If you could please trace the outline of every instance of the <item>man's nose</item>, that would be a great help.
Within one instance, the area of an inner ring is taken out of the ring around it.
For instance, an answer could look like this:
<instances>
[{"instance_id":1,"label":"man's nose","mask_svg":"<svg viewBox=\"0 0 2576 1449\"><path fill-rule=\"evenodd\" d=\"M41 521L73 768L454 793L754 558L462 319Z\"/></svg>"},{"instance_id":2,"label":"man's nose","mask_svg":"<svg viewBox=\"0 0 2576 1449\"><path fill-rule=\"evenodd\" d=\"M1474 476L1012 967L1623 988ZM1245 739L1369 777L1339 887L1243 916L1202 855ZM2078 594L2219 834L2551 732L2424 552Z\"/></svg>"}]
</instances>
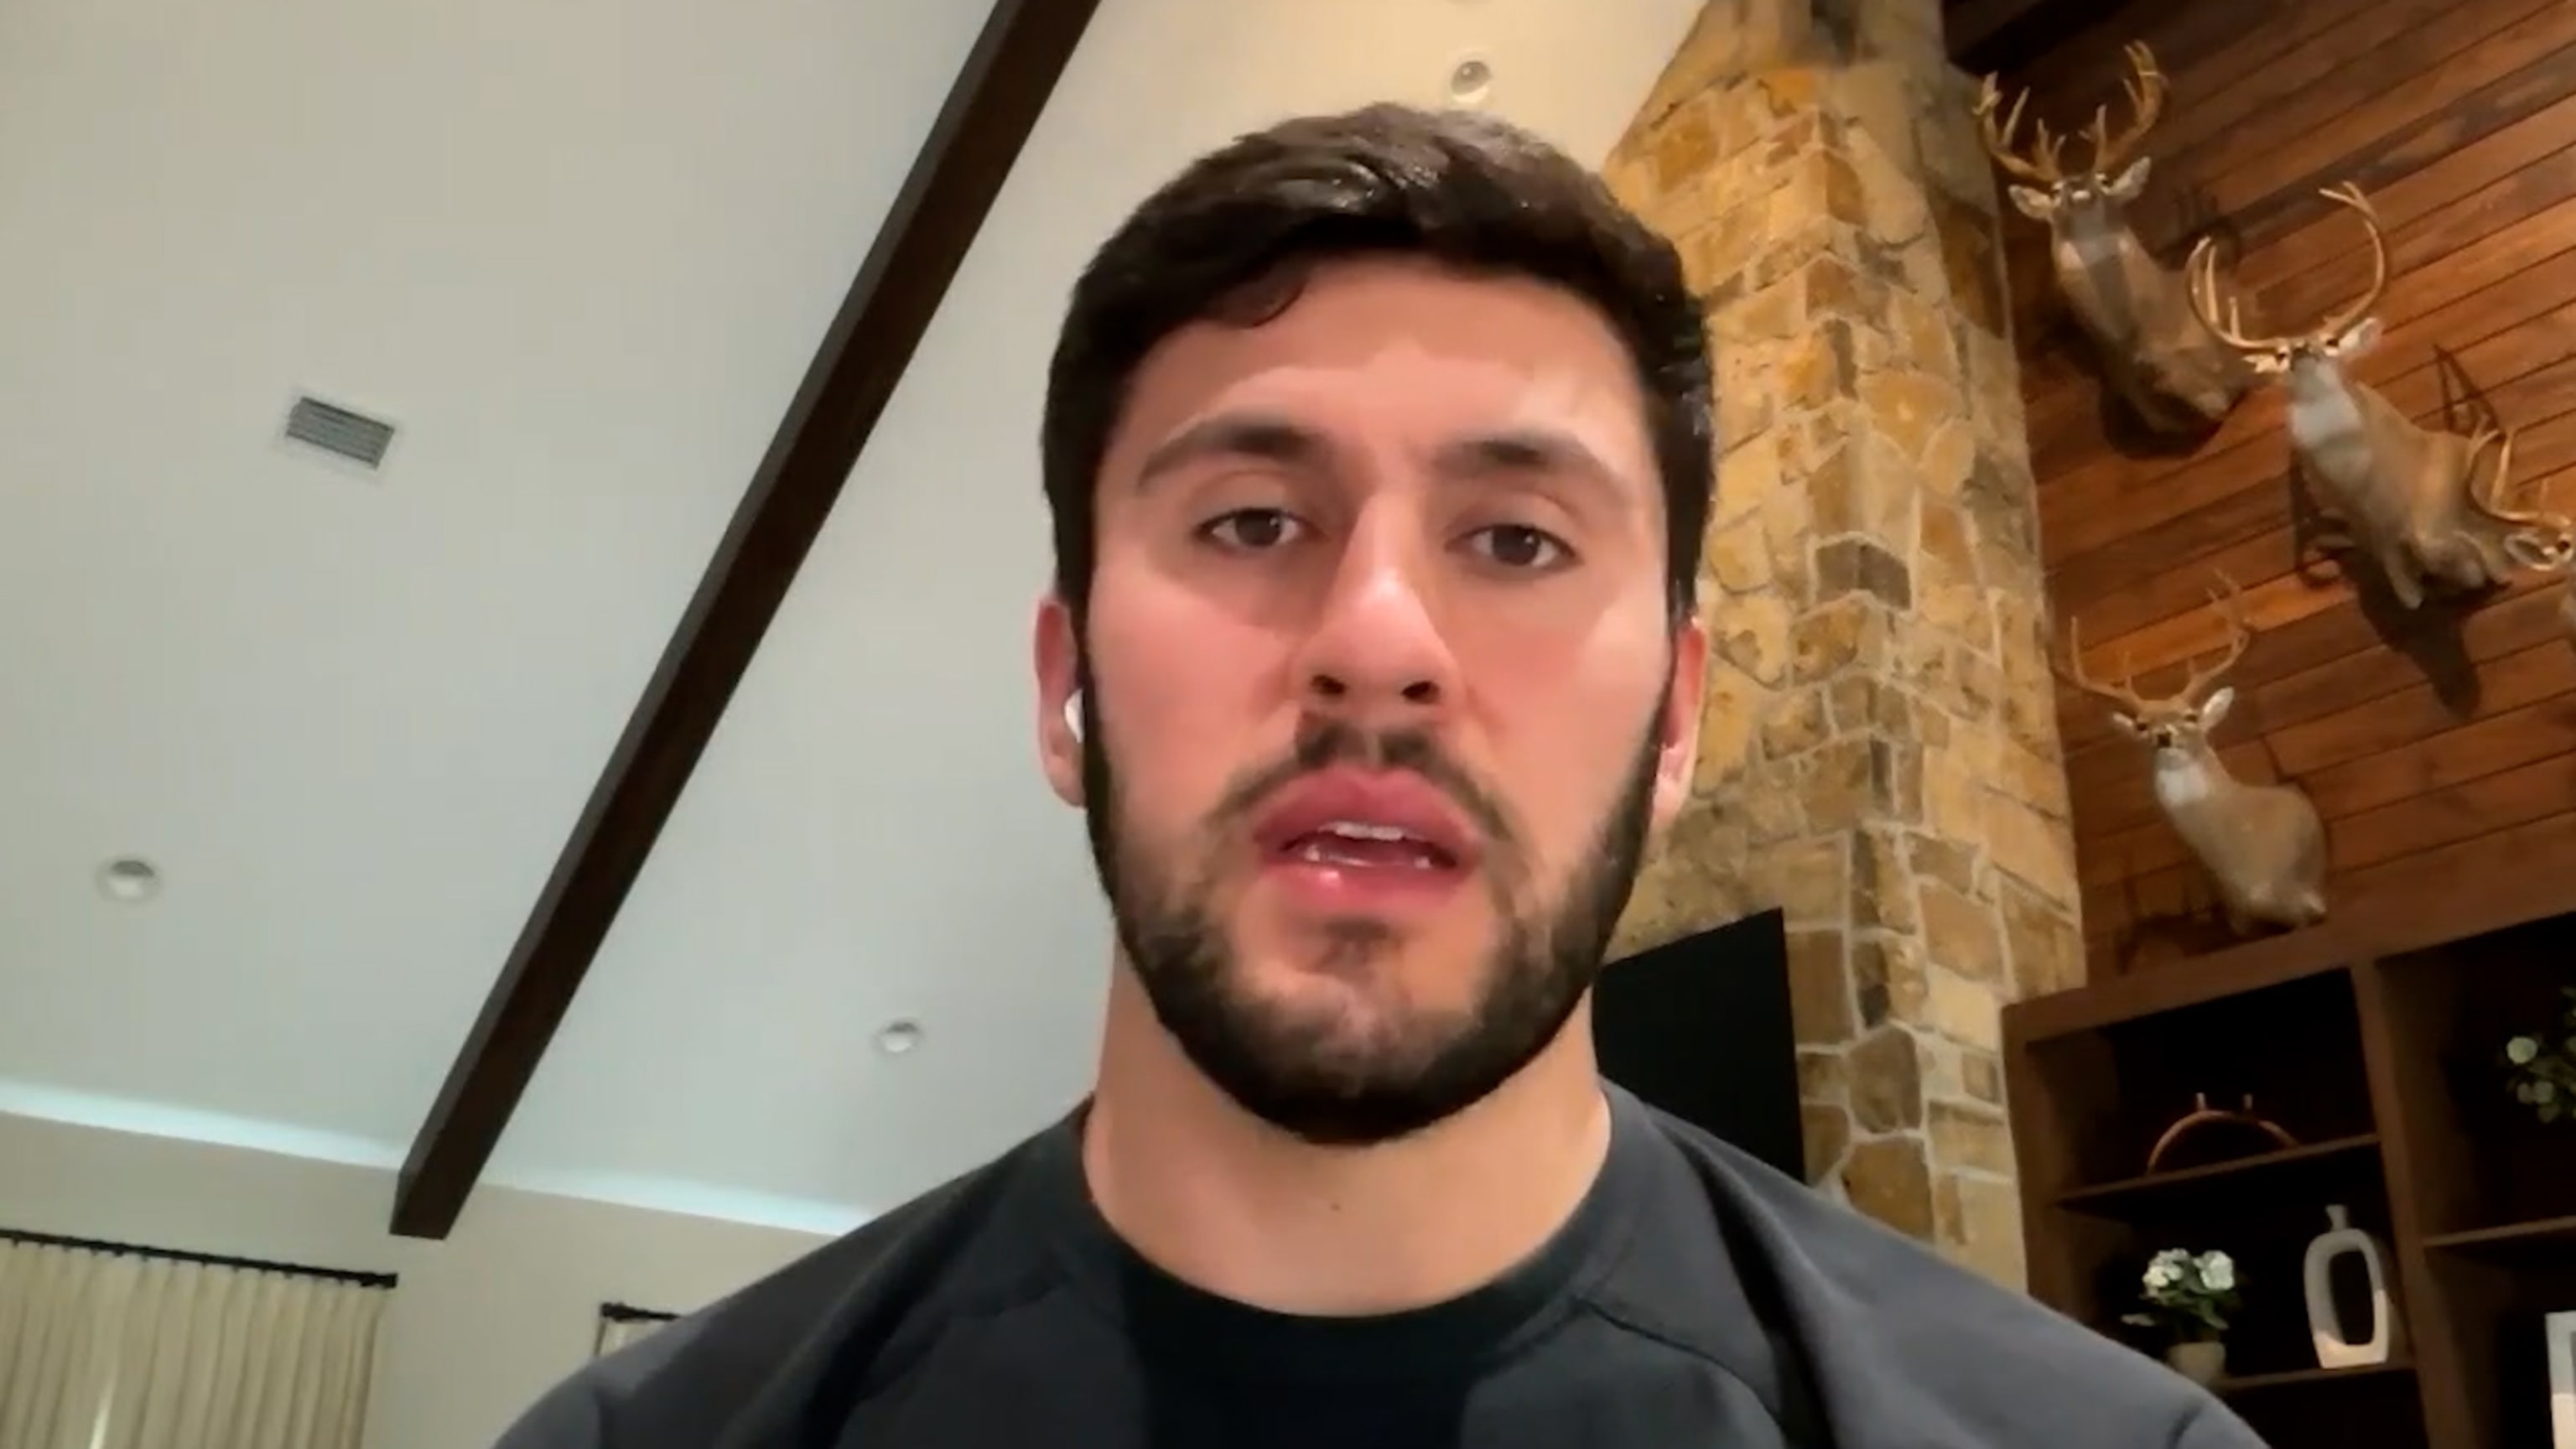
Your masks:
<instances>
[{"instance_id":1,"label":"man's nose","mask_svg":"<svg viewBox=\"0 0 2576 1449\"><path fill-rule=\"evenodd\" d=\"M1364 518L1347 541L1296 664L1301 703L1313 712L1366 728L1423 727L1445 714L1458 693L1457 664L1441 628L1443 584L1438 551L1400 518Z\"/></svg>"}]
</instances>

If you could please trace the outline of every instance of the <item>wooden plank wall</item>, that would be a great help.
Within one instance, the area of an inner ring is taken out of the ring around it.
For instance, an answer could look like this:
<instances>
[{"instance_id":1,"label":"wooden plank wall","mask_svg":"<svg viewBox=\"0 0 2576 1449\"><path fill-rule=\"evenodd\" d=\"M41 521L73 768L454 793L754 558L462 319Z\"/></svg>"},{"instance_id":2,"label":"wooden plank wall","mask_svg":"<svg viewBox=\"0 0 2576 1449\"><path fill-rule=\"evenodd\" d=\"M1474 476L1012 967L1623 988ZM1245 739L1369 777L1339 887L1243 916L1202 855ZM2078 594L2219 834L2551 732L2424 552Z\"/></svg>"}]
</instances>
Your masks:
<instances>
[{"instance_id":1,"label":"wooden plank wall","mask_svg":"<svg viewBox=\"0 0 2576 1449\"><path fill-rule=\"evenodd\" d=\"M2379 308L2386 335L2356 372L2403 408L2432 421L2466 388L2482 393L2518 436L2515 471L2562 508L2576 509L2576 5L2562 0L2158 0L2128 5L2003 81L2030 87L2032 112L2074 130L2105 100L2121 115L2122 44L2150 43L2173 84L2163 120L2148 141L2153 183L2134 214L2140 235L2178 260L2198 227L2237 247L2239 283L2268 319L2310 319L2358 292L2368 275L2366 235L2353 215L2316 197L2318 187L2349 180L2366 188L2388 230L2393 276ZM2453 891L2492 872L2557 871L2576 909L2576 651L2555 631L2556 585L2535 578L2493 597L2411 616L2343 583L2331 558L2299 546L2279 392L2265 387L2209 438L2156 450L2110 419L2046 281L2044 228L2010 215L2008 247L2051 592L2060 618L2079 619L2087 664L2105 672L2133 659L2149 688L2171 683L2190 654L2223 642L2205 591L2220 572L2238 582L2258 637L2232 678L2239 700L2219 739L2240 776L2300 780L2329 820L2336 899ZM2142 752L2085 696L2060 688L2091 971L2095 979L2228 944L2201 878L2154 807Z\"/></svg>"}]
</instances>

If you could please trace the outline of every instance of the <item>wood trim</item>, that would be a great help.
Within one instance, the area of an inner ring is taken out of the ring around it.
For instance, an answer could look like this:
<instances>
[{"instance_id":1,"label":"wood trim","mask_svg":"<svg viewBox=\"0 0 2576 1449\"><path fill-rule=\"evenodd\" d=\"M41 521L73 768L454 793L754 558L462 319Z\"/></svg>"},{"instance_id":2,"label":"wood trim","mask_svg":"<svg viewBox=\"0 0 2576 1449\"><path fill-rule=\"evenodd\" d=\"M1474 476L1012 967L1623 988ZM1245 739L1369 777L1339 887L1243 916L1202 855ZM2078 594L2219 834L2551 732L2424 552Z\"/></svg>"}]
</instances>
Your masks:
<instances>
[{"instance_id":1,"label":"wood trim","mask_svg":"<svg viewBox=\"0 0 2576 1449\"><path fill-rule=\"evenodd\" d=\"M400 1175L391 1230L398 1235L441 1239L450 1231L767 630L1097 7L1097 0L998 0L600 777L417 1136Z\"/></svg>"}]
</instances>

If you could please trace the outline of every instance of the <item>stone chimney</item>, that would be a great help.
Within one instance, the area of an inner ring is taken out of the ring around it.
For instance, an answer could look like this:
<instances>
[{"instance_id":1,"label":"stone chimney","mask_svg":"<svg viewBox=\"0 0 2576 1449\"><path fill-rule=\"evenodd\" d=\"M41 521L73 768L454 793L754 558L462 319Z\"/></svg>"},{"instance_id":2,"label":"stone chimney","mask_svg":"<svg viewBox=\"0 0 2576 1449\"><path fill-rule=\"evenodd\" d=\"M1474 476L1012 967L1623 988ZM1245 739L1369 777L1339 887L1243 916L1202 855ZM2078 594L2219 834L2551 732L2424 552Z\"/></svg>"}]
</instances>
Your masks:
<instances>
[{"instance_id":1,"label":"stone chimney","mask_svg":"<svg viewBox=\"0 0 2576 1449\"><path fill-rule=\"evenodd\" d=\"M1711 0L1604 167L1615 192L1678 245L1705 310L1718 376L1719 481L1699 590L1713 652L1694 800L1639 883L1616 949L1632 950L1776 906L1785 909L1809 1165L1817 1185L1996 1280L2023 1286L2020 1212L1999 1057L1999 1012L2007 1000L2079 984L2084 970L2072 836L2046 644L2043 577L2018 371L2009 331L1995 186L1970 108L1976 85L1946 60L1937 0Z\"/></svg>"}]
</instances>

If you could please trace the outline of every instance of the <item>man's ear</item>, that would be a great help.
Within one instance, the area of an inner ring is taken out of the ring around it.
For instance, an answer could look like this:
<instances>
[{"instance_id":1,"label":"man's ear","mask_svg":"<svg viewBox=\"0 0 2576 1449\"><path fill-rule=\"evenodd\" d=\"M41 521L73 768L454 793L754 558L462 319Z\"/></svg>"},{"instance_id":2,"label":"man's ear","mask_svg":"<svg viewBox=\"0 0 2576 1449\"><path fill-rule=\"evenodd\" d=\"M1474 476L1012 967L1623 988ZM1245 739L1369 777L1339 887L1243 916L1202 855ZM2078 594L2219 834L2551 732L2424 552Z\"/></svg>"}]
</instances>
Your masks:
<instances>
[{"instance_id":1,"label":"man's ear","mask_svg":"<svg viewBox=\"0 0 2576 1449\"><path fill-rule=\"evenodd\" d=\"M1673 632L1672 670L1658 718L1658 753L1652 805L1652 824L1658 833L1669 826L1689 797L1696 769L1707 656L1706 632L1694 614Z\"/></svg>"},{"instance_id":2,"label":"man's ear","mask_svg":"<svg viewBox=\"0 0 2576 1449\"><path fill-rule=\"evenodd\" d=\"M1082 684L1080 645L1069 608L1052 589L1039 601L1034 627L1033 647L1039 752L1043 771L1054 793L1067 804L1080 809L1084 804L1081 733L1077 722L1082 704L1076 698Z\"/></svg>"}]
</instances>

